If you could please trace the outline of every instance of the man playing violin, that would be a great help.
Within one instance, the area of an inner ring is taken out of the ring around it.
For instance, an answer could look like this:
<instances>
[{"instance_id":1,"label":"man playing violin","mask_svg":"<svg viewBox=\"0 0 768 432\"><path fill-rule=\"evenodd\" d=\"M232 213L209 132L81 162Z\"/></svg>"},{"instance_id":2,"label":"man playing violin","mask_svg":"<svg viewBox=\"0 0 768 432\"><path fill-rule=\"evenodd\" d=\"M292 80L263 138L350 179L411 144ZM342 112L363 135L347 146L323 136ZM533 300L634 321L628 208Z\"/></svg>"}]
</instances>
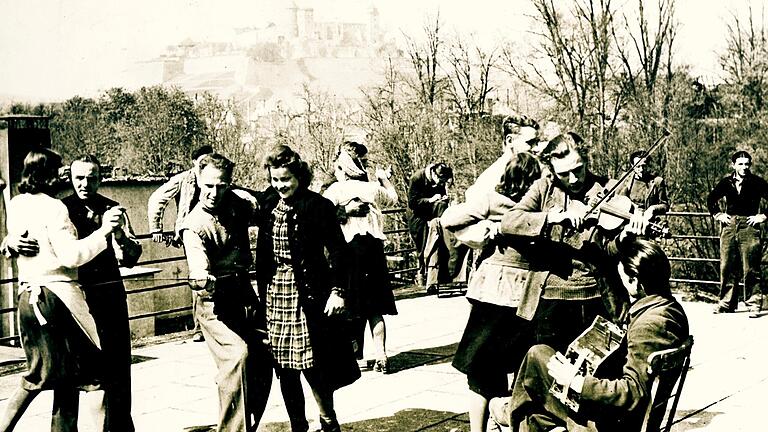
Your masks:
<instances>
[{"instance_id":1,"label":"man playing violin","mask_svg":"<svg viewBox=\"0 0 768 432\"><path fill-rule=\"evenodd\" d=\"M743 281L745 286L745 300L752 313L761 312L765 287L762 280L760 267L762 256L760 236L760 228L768 218L765 209L761 214L760 201L768 204L768 182L750 172L752 156L747 151L737 151L731 157L733 173L721 179L708 196L707 205L709 212L722 227L720 242L720 270L721 278L720 301L714 313L734 312L738 304L738 298L736 277L738 261L741 260ZM721 210L719 202L724 197L726 202L725 211Z\"/></svg>"},{"instance_id":2,"label":"man playing violin","mask_svg":"<svg viewBox=\"0 0 768 432\"><path fill-rule=\"evenodd\" d=\"M541 159L553 173L536 181L517 205L503 216L500 228L501 234L530 237L531 241L530 257L533 267L517 312L519 316L532 321L535 342L549 345L558 351L564 352L568 344L592 323L597 314L615 319L624 313L627 303L626 293L610 288L620 286L613 259L606 252L609 241L615 238L618 230L607 230L595 225L589 216L587 204L597 202L608 180L590 172L581 145L583 141L579 135L571 132L554 137L541 152ZM636 230L645 230L648 221L635 216L630 220Z\"/></svg>"},{"instance_id":3,"label":"man playing violin","mask_svg":"<svg viewBox=\"0 0 768 432\"><path fill-rule=\"evenodd\" d=\"M645 216L650 219L655 216L665 214L669 209L669 203L664 179L660 176L652 174L648 169L651 159L646 150L639 150L632 153L629 158L630 164L630 168L635 172L617 188L616 194L626 196L634 203L638 210L643 211Z\"/></svg>"}]
</instances>

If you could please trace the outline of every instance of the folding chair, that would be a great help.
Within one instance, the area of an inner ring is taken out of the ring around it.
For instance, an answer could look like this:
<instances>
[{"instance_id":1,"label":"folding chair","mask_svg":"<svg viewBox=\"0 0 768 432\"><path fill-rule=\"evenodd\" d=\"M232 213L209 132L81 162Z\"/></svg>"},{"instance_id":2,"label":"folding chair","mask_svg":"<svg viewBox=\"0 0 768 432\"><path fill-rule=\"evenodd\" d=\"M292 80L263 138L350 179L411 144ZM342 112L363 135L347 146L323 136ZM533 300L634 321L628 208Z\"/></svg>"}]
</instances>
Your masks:
<instances>
[{"instance_id":1,"label":"folding chair","mask_svg":"<svg viewBox=\"0 0 768 432\"><path fill-rule=\"evenodd\" d=\"M685 342L679 347L658 351L649 355L648 362L648 372L653 378L650 394L650 399L642 425L641 432L670 432L676 411L690 363L690 357L693 344L693 337L689 336ZM671 406L667 407L671 400Z\"/></svg>"}]
</instances>

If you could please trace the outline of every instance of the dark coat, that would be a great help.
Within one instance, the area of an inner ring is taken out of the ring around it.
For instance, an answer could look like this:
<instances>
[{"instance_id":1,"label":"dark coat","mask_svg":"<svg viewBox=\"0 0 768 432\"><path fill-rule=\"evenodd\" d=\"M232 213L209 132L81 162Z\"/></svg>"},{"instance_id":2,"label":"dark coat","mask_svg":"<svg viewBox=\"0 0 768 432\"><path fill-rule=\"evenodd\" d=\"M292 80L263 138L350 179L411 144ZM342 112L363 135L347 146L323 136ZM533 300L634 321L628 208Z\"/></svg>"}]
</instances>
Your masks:
<instances>
[{"instance_id":1,"label":"dark coat","mask_svg":"<svg viewBox=\"0 0 768 432\"><path fill-rule=\"evenodd\" d=\"M306 316L317 367L327 375L330 383L335 389L350 384L361 376L357 366L346 321L338 317L327 317L323 311L333 288L340 288L344 297L344 289L348 286L347 245L336 217L336 209L331 201L314 192L300 188L290 200L293 210L288 218L292 265L299 294L299 302ZM256 260L259 295L263 299L276 271L276 264L273 253L272 229L274 222L272 211L277 201L271 207L265 206L257 242Z\"/></svg>"}]
</instances>

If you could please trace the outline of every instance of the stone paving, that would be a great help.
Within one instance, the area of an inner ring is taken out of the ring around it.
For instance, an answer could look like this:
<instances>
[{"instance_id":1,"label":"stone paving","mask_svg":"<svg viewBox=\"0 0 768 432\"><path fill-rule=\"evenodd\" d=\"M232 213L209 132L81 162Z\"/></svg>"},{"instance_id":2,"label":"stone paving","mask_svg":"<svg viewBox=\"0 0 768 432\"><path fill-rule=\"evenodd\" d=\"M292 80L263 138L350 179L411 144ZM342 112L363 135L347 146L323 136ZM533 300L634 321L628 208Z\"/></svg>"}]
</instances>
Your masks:
<instances>
[{"instance_id":1,"label":"stone paving","mask_svg":"<svg viewBox=\"0 0 768 432\"><path fill-rule=\"evenodd\" d=\"M363 432L414 431L469 431L465 405L466 386L464 376L450 366L451 356L461 335L470 308L463 297L424 296L398 300L399 315L387 318L391 373L365 372L359 381L336 392L337 411L345 431ZM768 340L768 316L750 320L747 313L712 315L712 304L684 301L695 339L692 364L678 411L678 419L686 417L674 426L673 431L766 431L765 421L760 413L768 398ZM184 340L166 342L133 350L139 362L133 365L133 415L139 432L207 431L216 421L217 399L214 381L215 368L205 344ZM31 406L19 425L18 431L49 431L51 392L44 392ZM274 381L267 409L259 430L263 432L289 431L278 383ZM20 379L16 374L0 378L0 409L4 409L6 400ZM86 413L80 418L80 431L87 432L94 430ZM316 419L317 413L312 397L307 394L307 416Z\"/></svg>"}]
</instances>

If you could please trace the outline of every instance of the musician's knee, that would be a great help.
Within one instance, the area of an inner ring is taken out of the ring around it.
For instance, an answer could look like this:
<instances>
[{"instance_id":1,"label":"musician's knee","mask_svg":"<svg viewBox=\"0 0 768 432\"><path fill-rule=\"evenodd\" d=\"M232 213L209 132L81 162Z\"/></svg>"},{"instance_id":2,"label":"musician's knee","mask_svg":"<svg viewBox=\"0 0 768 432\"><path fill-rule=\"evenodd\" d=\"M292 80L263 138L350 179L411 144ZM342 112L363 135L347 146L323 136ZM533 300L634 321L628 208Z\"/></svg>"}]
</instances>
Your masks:
<instances>
[{"instance_id":1,"label":"musician's knee","mask_svg":"<svg viewBox=\"0 0 768 432\"><path fill-rule=\"evenodd\" d=\"M555 350L548 345L544 344L537 344L530 348L528 352L527 357L529 361L535 361L540 362L542 361L546 364L551 357L555 354Z\"/></svg>"}]
</instances>

